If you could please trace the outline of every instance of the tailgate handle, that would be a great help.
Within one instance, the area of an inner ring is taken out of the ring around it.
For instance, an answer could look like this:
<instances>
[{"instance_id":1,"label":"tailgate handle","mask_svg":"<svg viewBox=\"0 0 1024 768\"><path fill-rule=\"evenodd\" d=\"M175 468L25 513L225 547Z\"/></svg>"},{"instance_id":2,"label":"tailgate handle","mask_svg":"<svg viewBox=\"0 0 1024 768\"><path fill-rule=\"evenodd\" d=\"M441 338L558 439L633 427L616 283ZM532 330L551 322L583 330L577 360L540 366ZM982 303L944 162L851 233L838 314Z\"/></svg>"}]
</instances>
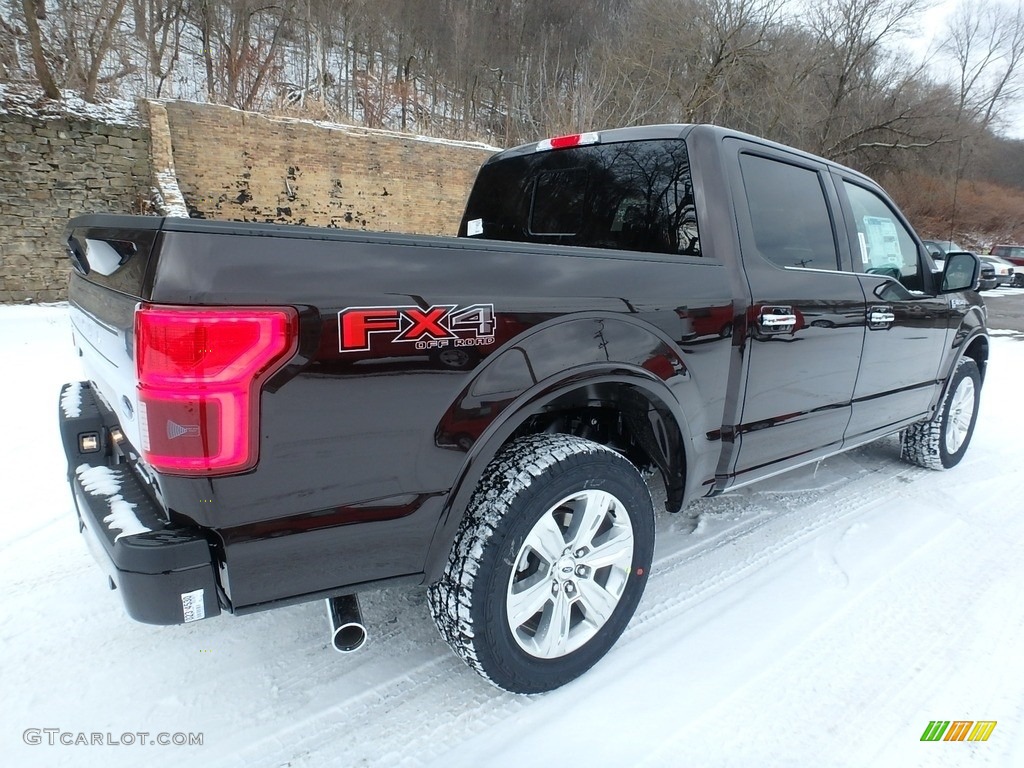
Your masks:
<instances>
[{"instance_id":1,"label":"tailgate handle","mask_svg":"<svg viewBox=\"0 0 1024 768\"><path fill-rule=\"evenodd\" d=\"M81 238L73 235L68 238L68 249L69 255L76 270L83 275L87 275L94 270L100 274L107 276L112 274L126 264L137 252L137 247L134 242L127 240Z\"/></svg>"},{"instance_id":2,"label":"tailgate handle","mask_svg":"<svg viewBox=\"0 0 1024 768\"><path fill-rule=\"evenodd\" d=\"M90 270L84 247L74 236L68 238L67 248L68 246L68 254L76 271L83 275L88 275Z\"/></svg>"}]
</instances>

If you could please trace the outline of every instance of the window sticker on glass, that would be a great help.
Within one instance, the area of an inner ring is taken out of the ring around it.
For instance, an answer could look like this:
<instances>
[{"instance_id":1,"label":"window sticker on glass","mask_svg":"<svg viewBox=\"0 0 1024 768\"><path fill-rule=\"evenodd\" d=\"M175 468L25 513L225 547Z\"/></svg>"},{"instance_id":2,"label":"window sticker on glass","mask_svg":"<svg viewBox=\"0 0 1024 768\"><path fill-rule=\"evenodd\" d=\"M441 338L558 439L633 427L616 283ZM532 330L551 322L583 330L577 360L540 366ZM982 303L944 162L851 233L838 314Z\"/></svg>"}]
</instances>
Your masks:
<instances>
[{"instance_id":1,"label":"window sticker on glass","mask_svg":"<svg viewBox=\"0 0 1024 768\"><path fill-rule=\"evenodd\" d=\"M483 232L483 220L479 218L467 221L467 236L470 237L481 235Z\"/></svg>"},{"instance_id":2,"label":"window sticker on glass","mask_svg":"<svg viewBox=\"0 0 1024 768\"><path fill-rule=\"evenodd\" d=\"M904 264L895 223L892 219L880 217L864 216L863 220L868 248L868 257L871 267L878 267L894 265L898 266Z\"/></svg>"},{"instance_id":3,"label":"window sticker on glass","mask_svg":"<svg viewBox=\"0 0 1024 768\"><path fill-rule=\"evenodd\" d=\"M869 262L868 259L868 250L867 241L864 232L858 232L858 237L860 249L862 264L866 266Z\"/></svg>"}]
</instances>

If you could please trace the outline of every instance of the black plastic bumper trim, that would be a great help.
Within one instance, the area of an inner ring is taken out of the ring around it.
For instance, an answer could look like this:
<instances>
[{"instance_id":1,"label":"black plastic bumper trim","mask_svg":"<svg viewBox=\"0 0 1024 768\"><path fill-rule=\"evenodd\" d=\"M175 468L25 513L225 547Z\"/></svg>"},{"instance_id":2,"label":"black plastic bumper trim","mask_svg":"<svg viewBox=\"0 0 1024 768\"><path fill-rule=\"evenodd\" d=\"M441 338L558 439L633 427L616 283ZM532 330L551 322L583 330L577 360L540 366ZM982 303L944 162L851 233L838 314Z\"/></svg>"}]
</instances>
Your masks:
<instances>
[{"instance_id":1,"label":"black plastic bumper trim","mask_svg":"<svg viewBox=\"0 0 1024 768\"><path fill-rule=\"evenodd\" d=\"M69 465L69 478L80 527L94 557L119 591L129 616L141 622L162 625L185 623L217 615L221 612L216 575L210 546L201 529L171 525L127 464L107 465L107 454L104 450L84 455L78 451L78 434L99 431L104 445L109 433L103 411L87 383L65 385L61 401L69 385L79 387L79 408L59 408L62 438Z\"/></svg>"}]
</instances>

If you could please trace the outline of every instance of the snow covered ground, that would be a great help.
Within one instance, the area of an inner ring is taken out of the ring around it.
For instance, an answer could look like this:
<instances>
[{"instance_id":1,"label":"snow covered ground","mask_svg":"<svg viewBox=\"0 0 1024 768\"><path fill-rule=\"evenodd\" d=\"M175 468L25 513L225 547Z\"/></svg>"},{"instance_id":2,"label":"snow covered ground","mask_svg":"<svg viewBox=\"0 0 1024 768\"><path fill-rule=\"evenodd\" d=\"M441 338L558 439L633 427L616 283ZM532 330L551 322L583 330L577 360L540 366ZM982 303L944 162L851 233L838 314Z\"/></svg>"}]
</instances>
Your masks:
<instances>
[{"instance_id":1,"label":"snow covered ground","mask_svg":"<svg viewBox=\"0 0 1024 768\"><path fill-rule=\"evenodd\" d=\"M0 754L6 766L171 766L532 766L1024 766L1024 470L1019 448L1024 430L1024 333L995 333L975 441L960 468L940 474L899 463L897 441L891 438L722 498L698 501L680 515L660 514L655 569L636 617L610 655L580 680L551 694L526 698L505 694L475 676L445 647L433 628L422 589L368 594L362 604L372 637L364 651L345 657L330 651L322 602L162 629L128 621L77 532L56 425L58 386L78 377L64 307L0 307L0 392L5 428L0 445L0 604L4 620L0 635ZM998 721L988 742L921 742L931 720ZM202 746L149 744L163 734L202 734ZM60 744L97 734L118 745Z\"/></svg>"}]
</instances>

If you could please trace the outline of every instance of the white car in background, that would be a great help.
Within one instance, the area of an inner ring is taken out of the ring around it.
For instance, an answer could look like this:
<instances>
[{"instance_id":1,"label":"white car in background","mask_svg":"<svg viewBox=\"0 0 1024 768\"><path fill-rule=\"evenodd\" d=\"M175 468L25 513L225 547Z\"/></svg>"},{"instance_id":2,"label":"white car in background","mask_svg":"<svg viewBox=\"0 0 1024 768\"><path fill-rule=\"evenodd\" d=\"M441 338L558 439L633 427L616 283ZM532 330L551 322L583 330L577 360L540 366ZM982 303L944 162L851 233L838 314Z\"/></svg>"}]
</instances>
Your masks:
<instances>
[{"instance_id":1,"label":"white car in background","mask_svg":"<svg viewBox=\"0 0 1024 768\"><path fill-rule=\"evenodd\" d=\"M983 262L993 266L997 283L997 287L1005 286L1024 287L1024 272L1018 271L1014 264L997 256L989 255L978 255Z\"/></svg>"}]
</instances>

